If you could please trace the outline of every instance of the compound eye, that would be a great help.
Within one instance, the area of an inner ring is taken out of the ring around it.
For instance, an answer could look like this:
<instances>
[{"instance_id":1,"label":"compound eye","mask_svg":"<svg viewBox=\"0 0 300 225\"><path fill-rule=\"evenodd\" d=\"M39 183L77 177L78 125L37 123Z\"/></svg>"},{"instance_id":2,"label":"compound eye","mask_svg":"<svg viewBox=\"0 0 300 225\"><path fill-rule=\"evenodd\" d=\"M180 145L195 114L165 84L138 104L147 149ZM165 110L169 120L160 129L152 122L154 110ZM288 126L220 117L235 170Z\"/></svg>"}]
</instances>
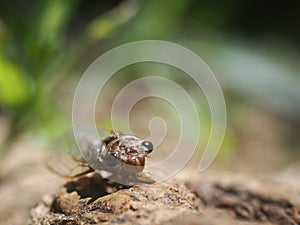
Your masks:
<instances>
[{"instance_id":1,"label":"compound eye","mask_svg":"<svg viewBox=\"0 0 300 225\"><path fill-rule=\"evenodd\" d=\"M147 150L146 151L147 153L151 153L153 150L153 144L149 141L144 141L140 144L145 147L146 147Z\"/></svg>"}]
</instances>

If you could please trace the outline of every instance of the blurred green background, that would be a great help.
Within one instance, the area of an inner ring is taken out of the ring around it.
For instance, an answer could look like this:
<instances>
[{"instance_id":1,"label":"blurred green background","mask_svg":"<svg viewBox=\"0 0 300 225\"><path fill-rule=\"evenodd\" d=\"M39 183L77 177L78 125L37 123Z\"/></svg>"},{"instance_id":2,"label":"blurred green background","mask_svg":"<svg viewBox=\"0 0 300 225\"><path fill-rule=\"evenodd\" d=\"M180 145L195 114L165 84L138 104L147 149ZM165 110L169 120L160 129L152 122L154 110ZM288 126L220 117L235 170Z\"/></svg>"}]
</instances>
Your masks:
<instances>
[{"instance_id":1,"label":"blurred green background","mask_svg":"<svg viewBox=\"0 0 300 225\"><path fill-rule=\"evenodd\" d=\"M261 171L278 169L300 159L300 75L300 28L300 2L296 1L285 2L273 1L262 2L257 0L227 0L223 1L209 0L181 0L177 1L165 0L91 1L77 0L34 0L28 1L13 0L0 2L0 88L1 152L0 159L4 159L15 141L23 137L47 143L52 143L71 127L71 111L72 99L76 85L85 70L100 54L125 42L148 39L157 39L175 42L189 48L205 60L216 75L223 89L227 105L228 121L226 137L217 161L222 166L232 169L241 168L252 171ZM97 113L99 125L110 128L109 107L117 91L130 81L142 75L161 74L179 83L196 99L201 92L192 81L172 69L150 64L126 69L121 79L114 79L106 92L108 97ZM210 129L210 113L202 98L198 106L203 132L199 142L206 143ZM154 114L164 108L159 102L149 103ZM147 126L143 124L134 128L138 130L147 130ZM139 112L143 115L148 113L141 104ZM167 109L162 117L170 114Z\"/></svg>"}]
</instances>

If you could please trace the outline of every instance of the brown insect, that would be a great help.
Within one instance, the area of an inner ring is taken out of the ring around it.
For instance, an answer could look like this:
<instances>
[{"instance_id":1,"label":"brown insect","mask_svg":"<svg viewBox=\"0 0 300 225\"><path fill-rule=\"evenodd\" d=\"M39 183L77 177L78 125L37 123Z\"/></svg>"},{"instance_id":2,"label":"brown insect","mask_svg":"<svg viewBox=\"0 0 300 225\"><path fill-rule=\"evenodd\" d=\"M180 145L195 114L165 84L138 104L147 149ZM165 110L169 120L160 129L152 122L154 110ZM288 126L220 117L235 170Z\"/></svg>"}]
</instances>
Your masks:
<instances>
[{"instance_id":1,"label":"brown insect","mask_svg":"<svg viewBox=\"0 0 300 225\"><path fill-rule=\"evenodd\" d=\"M115 182L130 185L136 183L153 183L154 181L150 173L144 172L145 162L147 157L153 150L153 144L149 141L143 140L131 134L120 132L112 131L100 141L85 141L86 143L81 146L83 158L76 158L77 164L86 169L83 171L68 177L78 177L93 172L97 172L103 176L114 181Z\"/></svg>"}]
</instances>

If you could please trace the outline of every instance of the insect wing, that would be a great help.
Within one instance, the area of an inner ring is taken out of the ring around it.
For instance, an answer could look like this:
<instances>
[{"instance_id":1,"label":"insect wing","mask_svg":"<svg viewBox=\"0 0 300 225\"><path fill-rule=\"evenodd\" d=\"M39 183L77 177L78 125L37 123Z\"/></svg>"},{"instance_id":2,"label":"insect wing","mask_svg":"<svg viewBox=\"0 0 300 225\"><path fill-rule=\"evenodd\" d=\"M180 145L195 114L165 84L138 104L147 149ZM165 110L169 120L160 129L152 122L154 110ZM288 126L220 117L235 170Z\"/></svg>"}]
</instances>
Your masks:
<instances>
[{"instance_id":1,"label":"insect wing","mask_svg":"<svg viewBox=\"0 0 300 225\"><path fill-rule=\"evenodd\" d=\"M85 172L90 170L90 166L86 162L76 144L73 137L73 134L69 133L64 135L64 137L56 142L56 151L50 152L47 158L46 163L49 170L61 176L66 177L75 177Z\"/></svg>"}]
</instances>

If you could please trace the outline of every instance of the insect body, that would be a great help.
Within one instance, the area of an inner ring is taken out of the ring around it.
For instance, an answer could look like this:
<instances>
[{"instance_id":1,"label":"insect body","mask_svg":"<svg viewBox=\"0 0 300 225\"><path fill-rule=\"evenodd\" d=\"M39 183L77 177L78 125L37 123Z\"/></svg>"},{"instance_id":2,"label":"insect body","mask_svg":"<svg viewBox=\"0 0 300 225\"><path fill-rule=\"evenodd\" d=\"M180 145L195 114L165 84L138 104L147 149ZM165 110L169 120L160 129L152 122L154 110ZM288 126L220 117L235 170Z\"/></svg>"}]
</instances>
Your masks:
<instances>
[{"instance_id":1,"label":"insect body","mask_svg":"<svg viewBox=\"0 0 300 225\"><path fill-rule=\"evenodd\" d=\"M153 183L154 181L150 174L144 171L145 163L147 157L153 150L152 142L143 140L133 135L121 132L111 131L107 136L103 137L101 141L92 141L90 140L86 141L85 145L81 145L81 152L83 155L84 159L76 159L77 161L81 161L81 166L85 166L87 169L80 173L74 174L72 177L80 176L92 172L97 172L101 175L118 183L126 184L143 183Z\"/></svg>"},{"instance_id":2,"label":"insect body","mask_svg":"<svg viewBox=\"0 0 300 225\"><path fill-rule=\"evenodd\" d=\"M97 155L95 159L95 153L90 155L94 157L92 160L87 159L87 161L91 161L95 170L104 170L112 173L112 179L120 180L125 181L138 181L143 182L152 183L153 181L150 176L143 172L145 164L146 158L153 150L153 146L151 142L142 140L137 137L133 135L120 132L116 132L112 131L110 136L108 136L102 139L101 146L90 146L89 150L92 151L97 152Z\"/></svg>"}]
</instances>

